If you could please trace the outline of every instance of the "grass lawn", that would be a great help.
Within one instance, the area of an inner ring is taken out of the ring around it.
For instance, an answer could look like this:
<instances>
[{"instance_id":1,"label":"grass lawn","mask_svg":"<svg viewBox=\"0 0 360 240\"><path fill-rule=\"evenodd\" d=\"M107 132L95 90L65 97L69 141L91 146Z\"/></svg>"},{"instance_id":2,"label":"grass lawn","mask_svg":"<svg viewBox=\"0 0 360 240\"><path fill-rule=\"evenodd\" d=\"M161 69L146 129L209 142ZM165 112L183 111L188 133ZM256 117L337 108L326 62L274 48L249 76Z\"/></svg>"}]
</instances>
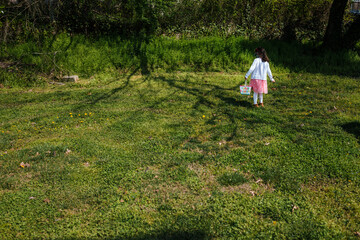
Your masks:
<instances>
[{"instance_id":1,"label":"grass lawn","mask_svg":"<svg viewBox=\"0 0 360 240\"><path fill-rule=\"evenodd\" d=\"M200 73L174 72L145 75L127 74L100 74L73 84L25 88L0 88L0 239L265 239L360 239L360 83L358 78L310 73L297 74L293 73L274 74L277 82L269 84L269 94L264 97L265 108L252 109L252 96L240 95L238 89L245 73Z\"/></svg>"}]
</instances>

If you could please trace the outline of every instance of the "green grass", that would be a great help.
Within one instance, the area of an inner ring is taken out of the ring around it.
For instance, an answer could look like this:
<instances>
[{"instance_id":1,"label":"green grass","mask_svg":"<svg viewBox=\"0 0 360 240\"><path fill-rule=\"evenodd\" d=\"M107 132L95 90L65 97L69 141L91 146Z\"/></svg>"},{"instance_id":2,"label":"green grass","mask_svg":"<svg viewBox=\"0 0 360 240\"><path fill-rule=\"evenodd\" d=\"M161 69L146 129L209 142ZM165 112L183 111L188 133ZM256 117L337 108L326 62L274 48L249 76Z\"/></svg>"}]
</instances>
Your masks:
<instances>
[{"instance_id":1,"label":"green grass","mask_svg":"<svg viewBox=\"0 0 360 240\"><path fill-rule=\"evenodd\" d=\"M147 75L120 74L116 71L96 74L91 78L82 78L78 84L56 85L28 88L0 88L0 239L280 239L357 239L360 231L360 151L359 117L360 105L359 79L319 73L277 73L278 65L273 65L277 83L269 83L269 94L264 96L265 108L252 109L252 98L240 95L238 91L244 72L204 73L179 72L171 73L157 72Z\"/></svg>"},{"instance_id":2,"label":"green grass","mask_svg":"<svg viewBox=\"0 0 360 240\"><path fill-rule=\"evenodd\" d=\"M254 58L254 49L259 46L264 47L267 51L271 61L272 70L278 74L299 73L319 73L327 75L343 75L353 77L360 77L359 65L360 59L358 52L349 50L344 50L336 52L327 52L315 47L314 44L302 44L294 42L290 43L281 41L250 40L242 37L231 37L227 38L215 37L209 37L197 39L180 39L165 37L158 37L151 39L147 42L136 39L107 38L89 39L82 36L69 36L65 34L60 34L44 41L43 45L30 41L10 46L0 45L1 51L0 56L0 84L9 87L28 87L37 86L45 83L44 75L51 76L56 80L63 75L70 75L77 74L84 78L89 78L102 73L106 74L113 71L125 73L138 72L144 73L155 72L161 72L172 73L177 71L194 72L243 72L247 71ZM3 63L8 64L9 68L2 68Z\"/></svg>"}]
</instances>

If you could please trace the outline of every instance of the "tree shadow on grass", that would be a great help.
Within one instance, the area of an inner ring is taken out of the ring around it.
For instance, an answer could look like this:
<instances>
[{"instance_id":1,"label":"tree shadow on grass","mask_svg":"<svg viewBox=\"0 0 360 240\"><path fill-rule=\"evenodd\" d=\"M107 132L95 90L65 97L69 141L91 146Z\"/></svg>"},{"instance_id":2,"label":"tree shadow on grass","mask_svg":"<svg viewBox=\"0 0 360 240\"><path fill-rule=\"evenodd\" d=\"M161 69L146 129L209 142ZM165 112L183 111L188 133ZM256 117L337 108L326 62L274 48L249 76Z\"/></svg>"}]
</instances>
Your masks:
<instances>
[{"instance_id":1,"label":"tree shadow on grass","mask_svg":"<svg viewBox=\"0 0 360 240\"><path fill-rule=\"evenodd\" d=\"M358 140L359 142L360 140L360 122L359 122L353 121L355 122L351 122L344 124L340 125L343 129L345 131L355 136Z\"/></svg>"},{"instance_id":2,"label":"tree shadow on grass","mask_svg":"<svg viewBox=\"0 0 360 240\"><path fill-rule=\"evenodd\" d=\"M201 240L210 239L210 237L204 231L200 230L195 230L193 231L166 231L155 234L152 234L131 238L131 240Z\"/></svg>"},{"instance_id":3,"label":"tree shadow on grass","mask_svg":"<svg viewBox=\"0 0 360 240\"><path fill-rule=\"evenodd\" d=\"M249 101L245 101L243 100L239 101L234 98L228 97L223 97L219 96L219 98L223 100L223 101L229 105L231 105L237 107L241 107L248 108L252 107L251 102Z\"/></svg>"},{"instance_id":4,"label":"tree shadow on grass","mask_svg":"<svg viewBox=\"0 0 360 240\"><path fill-rule=\"evenodd\" d=\"M144 109L157 109L168 102L172 102L175 94L183 92L194 99L191 103L192 109L189 114L194 116L203 115L204 107L211 110L214 114L208 116L207 121L208 125L214 125L219 116L224 116L228 120L231 127L231 130L225 140L230 141L237 137L238 124L237 124L239 116L237 109L244 109L252 107L251 102L241 97L238 91L238 85L224 87L214 83L209 83L206 81L192 81L188 78L182 79L178 79L175 77L155 76L145 75L142 82L151 81L157 82L161 84L165 84L169 90L168 94L149 103L146 94L144 96L139 95L141 101L145 102ZM95 105L100 102L107 101L116 94L123 91L129 91L133 87L131 83L131 77L135 75L136 71L141 69L139 67L127 76L126 80L120 86L107 90L100 94L91 96L91 99L87 99L83 102L77 105L77 107L74 111L89 107L89 105ZM134 115L142 113L143 109L139 109L127 118L129 119L136 117ZM214 136L215 138L221 136Z\"/></svg>"},{"instance_id":5,"label":"tree shadow on grass","mask_svg":"<svg viewBox=\"0 0 360 240\"><path fill-rule=\"evenodd\" d=\"M182 230L177 231L173 230L163 231L160 230L159 233L154 233L142 234L136 237L117 236L107 237L101 238L103 237L97 237L93 239L116 240L200 240L213 239L204 230L180 231ZM71 238L61 238L61 240L75 240L90 239L88 238L75 238L69 237Z\"/></svg>"},{"instance_id":6,"label":"tree shadow on grass","mask_svg":"<svg viewBox=\"0 0 360 240\"><path fill-rule=\"evenodd\" d=\"M238 125L237 127L236 121L237 117L232 108L229 108L225 106L239 107L243 107L247 108L252 106L248 101L239 101L233 96L233 91L236 91L237 86L226 88L213 84L205 83L192 83L189 81L178 80L174 78L168 78L161 76L159 76L154 78L155 81L161 82L167 84L171 89L175 89L179 91L183 91L192 96L197 100L194 101L193 108L194 114L201 112L204 106L208 108L213 109L226 117L230 121L233 128L231 135L227 140L233 140L236 136ZM207 122L212 123L215 119L211 119ZM183 83L188 83L185 85L181 84ZM205 89L211 89L209 90L203 90ZM157 104L156 102L153 107ZM232 93L229 93L230 90Z\"/></svg>"}]
</instances>

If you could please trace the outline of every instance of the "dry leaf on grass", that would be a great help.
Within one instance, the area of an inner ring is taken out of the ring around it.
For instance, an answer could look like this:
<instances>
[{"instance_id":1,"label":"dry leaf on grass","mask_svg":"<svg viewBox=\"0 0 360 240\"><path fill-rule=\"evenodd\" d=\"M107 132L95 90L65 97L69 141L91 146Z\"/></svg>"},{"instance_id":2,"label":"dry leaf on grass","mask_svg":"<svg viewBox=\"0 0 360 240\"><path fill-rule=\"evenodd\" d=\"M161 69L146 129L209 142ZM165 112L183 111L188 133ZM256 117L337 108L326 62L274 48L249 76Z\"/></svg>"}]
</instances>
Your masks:
<instances>
[{"instance_id":1,"label":"dry leaf on grass","mask_svg":"<svg viewBox=\"0 0 360 240\"><path fill-rule=\"evenodd\" d=\"M299 207L295 205L294 205L292 209L292 213L293 212L298 209L299 209Z\"/></svg>"},{"instance_id":2,"label":"dry leaf on grass","mask_svg":"<svg viewBox=\"0 0 360 240\"><path fill-rule=\"evenodd\" d=\"M25 168L26 167L30 167L30 164L28 163L21 162L20 165L20 167Z\"/></svg>"}]
</instances>

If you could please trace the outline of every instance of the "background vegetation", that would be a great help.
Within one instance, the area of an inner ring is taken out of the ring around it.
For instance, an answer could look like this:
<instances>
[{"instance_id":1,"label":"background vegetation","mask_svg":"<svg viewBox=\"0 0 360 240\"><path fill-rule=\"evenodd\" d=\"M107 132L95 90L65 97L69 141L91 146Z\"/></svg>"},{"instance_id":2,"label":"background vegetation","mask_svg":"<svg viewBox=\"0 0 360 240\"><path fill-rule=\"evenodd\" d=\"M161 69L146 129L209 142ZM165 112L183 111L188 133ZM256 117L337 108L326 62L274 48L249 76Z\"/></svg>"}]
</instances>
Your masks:
<instances>
[{"instance_id":1,"label":"background vegetation","mask_svg":"<svg viewBox=\"0 0 360 240\"><path fill-rule=\"evenodd\" d=\"M266 0L262 1L242 0L206 0L202 1L184 0L156 0L152 1L144 0L128 0L124 1L106 0L102 1L92 0L76 0L72 1L52 0L44 1L13 0L3 3L0 15L0 22L2 27L1 39L5 41L24 40L35 37L41 40L46 35L55 34L62 31L92 35L106 34L127 36L132 35L147 37L156 34L178 34L190 36L218 35L227 36L246 36L252 38L280 39L293 40L320 40L324 35L329 17L332 0L307 1L303 0ZM344 28L348 28L356 18L347 11L338 8L339 13L344 20ZM335 0L345 2L344 7L349 10L350 1L344 0Z\"/></svg>"}]
</instances>

